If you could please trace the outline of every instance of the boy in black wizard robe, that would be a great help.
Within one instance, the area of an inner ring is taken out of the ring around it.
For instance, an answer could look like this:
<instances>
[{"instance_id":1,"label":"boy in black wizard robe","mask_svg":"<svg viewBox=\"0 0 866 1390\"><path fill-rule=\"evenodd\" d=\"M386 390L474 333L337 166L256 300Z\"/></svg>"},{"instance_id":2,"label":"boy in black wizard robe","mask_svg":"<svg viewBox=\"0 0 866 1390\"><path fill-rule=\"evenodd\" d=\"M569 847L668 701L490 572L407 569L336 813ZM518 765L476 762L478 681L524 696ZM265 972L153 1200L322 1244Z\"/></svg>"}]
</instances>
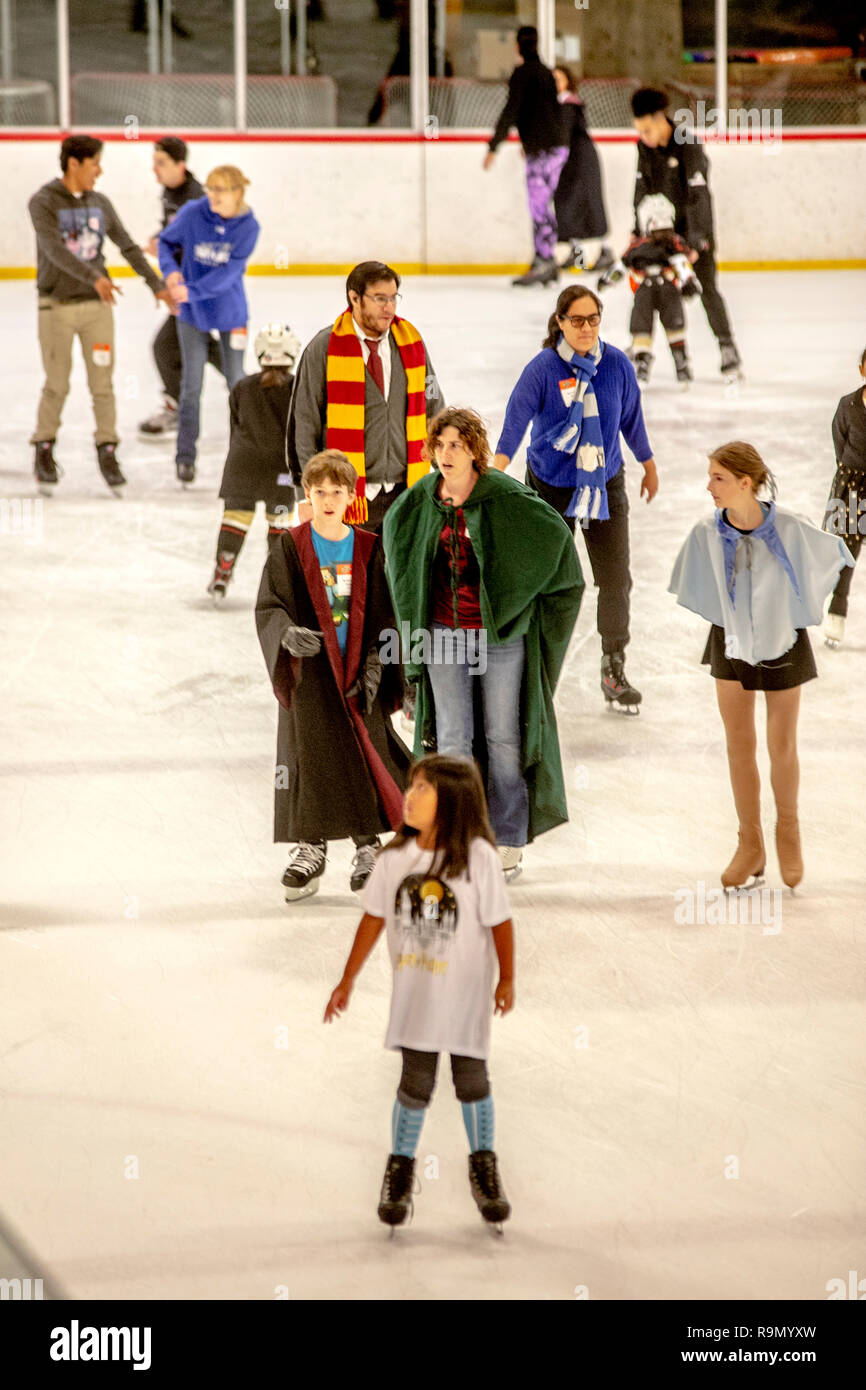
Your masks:
<instances>
[{"instance_id":1,"label":"boy in black wizard robe","mask_svg":"<svg viewBox=\"0 0 866 1390\"><path fill-rule=\"evenodd\" d=\"M257 630L279 707L274 841L296 842L283 878L287 902L315 894L326 864L327 840L351 837L356 847L351 874L351 889L360 892L373 868L380 831L399 828L403 818L402 798L410 754L391 727L390 714L402 705L400 666L381 663L379 648L395 625L379 536L344 525L343 516L355 493L357 473L346 455L330 448L312 457L303 471L302 484L313 518L284 533L271 550L262 577L256 608Z\"/></svg>"}]
</instances>

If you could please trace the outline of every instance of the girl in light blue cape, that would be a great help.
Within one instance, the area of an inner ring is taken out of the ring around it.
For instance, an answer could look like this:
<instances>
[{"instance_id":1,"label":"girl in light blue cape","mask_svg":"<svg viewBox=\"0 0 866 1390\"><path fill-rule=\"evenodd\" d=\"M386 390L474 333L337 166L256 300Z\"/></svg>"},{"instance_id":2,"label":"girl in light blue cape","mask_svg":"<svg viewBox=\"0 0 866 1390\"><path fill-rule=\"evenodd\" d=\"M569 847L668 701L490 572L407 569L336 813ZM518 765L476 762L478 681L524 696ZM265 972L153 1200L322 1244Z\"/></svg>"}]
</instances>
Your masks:
<instances>
[{"instance_id":1,"label":"girl in light blue cape","mask_svg":"<svg viewBox=\"0 0 866 1390\"><path fill-rule=\"evenodd\" d=\"M710 457L708 489L717 507L713 518L698 523L684 542L668 585L679 603L712 623L703 659L715 677L718 703L725 729L732 790L739 821L737 852L721 876L724 887L737 888L764 874L766 859L761 824L759 773L756 760L755 691L765 691L767 703L767 733L772 785L777 809L776 844L783 881L793 889L803 875L797 812L799 770L796 739L801 685L817 674L806 628L822 621L825 597L833 590L842 567L853 563L844 542L774 504L775 485L765 464L751 444L735 442L721 446ZM760 502L757 493L763 488L771 491L771 501Z\"/></svg>"}]
</instances>

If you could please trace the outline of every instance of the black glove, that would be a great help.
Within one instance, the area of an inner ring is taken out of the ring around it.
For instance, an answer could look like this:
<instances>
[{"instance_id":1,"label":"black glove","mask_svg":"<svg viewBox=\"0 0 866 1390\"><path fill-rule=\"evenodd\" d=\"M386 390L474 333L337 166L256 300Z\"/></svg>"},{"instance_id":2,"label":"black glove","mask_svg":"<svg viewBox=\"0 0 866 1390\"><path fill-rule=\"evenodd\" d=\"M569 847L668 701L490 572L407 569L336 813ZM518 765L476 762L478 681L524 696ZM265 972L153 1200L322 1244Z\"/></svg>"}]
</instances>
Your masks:
<instances>
[{"instance_id":1,"label":"black glove","mask_svg":"<svg viewBox=\"0 0 866 1390\"><path fill-rule=\"evenodd\" d=\"M360 712L370 711L374 703L381 683L383 667L378 650L374 647L369 651L363 667L355 681L346 693L346 698L357 698Z\"/></svg>"},{"instance_id":2,"label":"black glove","mask_svg":"<svg viewBox=\"0 0 866 1390\"><path fill-rule=\"evenodd\" d=\"M286 629L281 639L281 645L292 656L298 658L317 655L321 650L321 644L322 633L302 627L289 625Z\"/></svg>"}]
</instances>

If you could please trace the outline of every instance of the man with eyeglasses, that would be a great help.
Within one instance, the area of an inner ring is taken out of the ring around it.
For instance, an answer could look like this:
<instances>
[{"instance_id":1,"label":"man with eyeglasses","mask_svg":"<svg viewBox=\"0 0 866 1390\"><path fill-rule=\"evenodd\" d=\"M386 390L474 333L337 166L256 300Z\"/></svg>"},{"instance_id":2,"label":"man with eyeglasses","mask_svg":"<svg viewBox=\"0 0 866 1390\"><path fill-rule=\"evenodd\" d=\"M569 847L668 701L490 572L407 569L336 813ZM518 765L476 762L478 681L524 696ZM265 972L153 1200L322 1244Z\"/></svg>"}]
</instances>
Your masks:
<instances>
[{"instance_id":1,"label":"man with eyeglasses","mask_svg":"<svg viewBox=\"0 0 866 1390\"><path fill-rule=\"evenodd\" d=\"M421 456L428 423L445 405L424 341L412 324L398 315L400 276L390 267L375 260L354 266L346 281L348 308L311 340L299 361L287 427L287 460L297 486L307 461L324 448L337 448L348 456L358 475L356 494L345 521L379 532L386 511L401 493L429 471L429 462Z\"/></svg>"}]
</instances>

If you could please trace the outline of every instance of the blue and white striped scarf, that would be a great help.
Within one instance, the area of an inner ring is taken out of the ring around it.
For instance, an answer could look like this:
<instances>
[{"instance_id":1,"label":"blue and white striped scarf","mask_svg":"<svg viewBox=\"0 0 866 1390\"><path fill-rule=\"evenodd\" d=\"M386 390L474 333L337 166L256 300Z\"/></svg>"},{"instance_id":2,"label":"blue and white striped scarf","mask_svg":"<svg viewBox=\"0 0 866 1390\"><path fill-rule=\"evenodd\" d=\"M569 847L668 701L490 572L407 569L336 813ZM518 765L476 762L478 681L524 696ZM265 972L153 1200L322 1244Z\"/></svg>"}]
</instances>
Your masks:
<instances>
[{"instance_id":1,"label":"blue and white striped scarf","mask_svg":"<svg viewBox=\"0 0 866 1390\"><path fill-rule=\"evenodd\" d=\"M559 356L573 369L577 382L574 398L564 424L559 424L546 433L543 441L551 444L553 448L574 456L576 472L573 495L565 514L580 519L609 519L606 488L604 447L596 397L592 384L604 348L600 339L586 358L573 352L561 333L556 350Z\"/></svg>"}]
</instances>

